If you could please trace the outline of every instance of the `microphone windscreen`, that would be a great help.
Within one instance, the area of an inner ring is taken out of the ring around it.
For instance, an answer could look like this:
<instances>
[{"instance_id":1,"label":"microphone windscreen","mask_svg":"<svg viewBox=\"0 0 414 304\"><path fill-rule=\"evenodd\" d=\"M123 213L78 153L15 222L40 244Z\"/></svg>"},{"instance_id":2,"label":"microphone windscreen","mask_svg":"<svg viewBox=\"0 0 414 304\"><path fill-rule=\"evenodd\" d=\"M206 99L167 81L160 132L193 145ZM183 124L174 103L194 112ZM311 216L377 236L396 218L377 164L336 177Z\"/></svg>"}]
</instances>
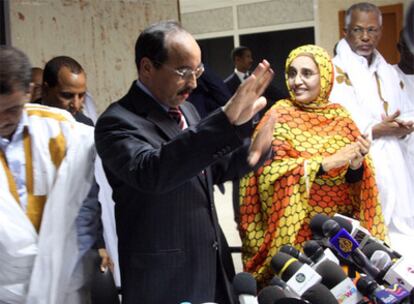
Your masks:
<instances>
[{"instance_id":1,"label":"microphone windscreen","mask_svg":"<svg viewBox=\"0 0 414 304\"><path fill-rule=\"evenodd\" d=\"M293 257L297 258L297 256L299 253L299 251L297 249L290 245L284 245L280 248L280 252L281 252L291 255Z\"/></svg>"},{"instance_id":2,"label":"microphone windscreen","mask_svg":"<svg viewBox=\"0 0 414 304\"><path fill-rule=\"evenodd\" d=\"M276 275L270 280L271 281L267 284L270 286L278 286L282 288L282 289L286 288L287 284L282 279Z\"/></svg>"},{"instance_id":3,"label":"microphone windscreen","mask_svg":"<svg viewBox=\"0 0 414 304\"><path fill-rule=\"evenodd\" d=\"M324 233L323 235L322 227L324 223L325 222L330 219L327 215L323 214L317 214L310 220L310 224L309 225L312 232L313 239L320 239L324 238Z\"/></svg>"},{"instance_id":4,"label":"microphone windscreen","mask_svg":"<svg viewBox=\"0 0 414 304\"><path fill-rule=\"evenodd\" d=\"M385 252L389 255L391 259L399 258L400 257L393 254L389 251L392 251L385 246L377 242L369 242L369 243L365 245L362 249L362 252L370 259L374 252L380 250Z\"/></svg>"},{"instance_id":5,"label":"microphone windscreen","mask_svg":"<svg viewBox=\"0 0 414 304\"><path fill-rule=\"evenodd\" d=\"M257 292L257 285L256 281L253 276L249 273L245 272L241 272L241 273L236 274L233 280L233 285L234 291L237 296L242 294L245 295L249 295L256 296Z\"/></svg>"},{"instance_id":6,"label":"microphone windscreen","mask_svg":"<svg viewBox=\"0 0 414 304\"><path fill-rule=\"evenodd\" d=\"M351 234L353 229L352 224L351 222L342 217L336 216L335 215L332 219L338 223L340 227L345 229L349 233Z\"/></svg>"},{"instance_id":7,"label":"microphone windscreen","mask_svg":"<svg viewBox=\"0 0 414 304\"><path fill-rule=\"evenodd\" d=\"M365 296L369 296L373 294L378 286L378 284L373 280L369 279L369 277L363 277L361 276L358 280L356 284L356 286L359 292Z\"/></svg>"},{"instance_id":8,"label":"microphone windscreen","mask_svg":"<svg viewBox=\"0 0 414 304\"><path fill-rule=\"evenodd\" d=\"M288 281L289 279L302 265L297 259L287 254L282 252L279 252L275 255L274 255L271 261L271 267L277 275L278 274L284 281Z\"/></svg>"},{"instance_id":9,"label":"microphone windscreen","mask_svg":"<svg viewBox=\"0 0 414 304\"><path fill-rule=\"evenodd\" d=\"M341 228L337 222L333 220L329 219L322 225L322 229L323 233L326 237L331 237L335 235L339 232Z\"/></svg>"},{"instance_id":10,"label":"microphone windscreen","mask_svg":"<svg viewBox=\"0 0 414 304\"><path fill-rule=\"evenodd\" d=\"M286 296L281 288L277 286L267 286L260 291L258 295L258 303L261 304L274 304L277 300L281 299L286 298Z\"/></svg>"},{"instance_id":11,"label":"microphone windscreen","mask_svg":"<svg viewBox=\"0 0 414 304\"><path fill-rule=\"evenodd\" d=\"M379 270L383 270L387 269L392 265L392 261L391 258L385 251L381 250L376 250L372 255L370 259L370 260L374 266L378 268Z\"/></svg>"},{"instance_id":12,"label":"microphone windscreen","mask_svg":"<svg viewBox=\"0 0 414 304\"><path fill-rule=\"evenodd\" d=\"M322 246L316 241L312 240L308 240L310 241L306 241L303 246L304 253L314 261L324 254L324 250Z\"/></svg>"},{"instance_id":13,"label":"microphone windscreen","mask_svg":"<svg viewBox=\"0 0 414 304\"><path fill-rule=\"evenodd\" d=\"M327 287L328 289L332 289L347 278L347 276L341 267L332 261L328 260L325 260L320 264L316 267L315 271L320 275L321 275L322 279L321 283Z\"/></svg>"},{"instance_id":14,"label":"microphone windscreen","mask_svg":"<svg viewBox=\"0 0 414 304\"><path fill-rule=\"evenodd\" d=\"M319 283L317 284L316 284L310 288L302 295L302 299L306 300L313 304L338 304L338 302L336 298L335 297L326 286Z\"/></svg>"}]
</instances>

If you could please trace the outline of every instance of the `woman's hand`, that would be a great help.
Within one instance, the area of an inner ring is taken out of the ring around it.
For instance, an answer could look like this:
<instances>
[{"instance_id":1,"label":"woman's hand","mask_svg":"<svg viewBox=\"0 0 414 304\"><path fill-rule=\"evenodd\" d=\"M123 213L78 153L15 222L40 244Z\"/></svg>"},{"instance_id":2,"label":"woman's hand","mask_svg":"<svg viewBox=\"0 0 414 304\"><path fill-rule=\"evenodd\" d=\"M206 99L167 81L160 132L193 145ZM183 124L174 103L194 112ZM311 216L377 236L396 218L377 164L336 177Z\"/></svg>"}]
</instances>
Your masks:
<instances>
[{"instance_id":1,"label":"woman's hand","mask_svg":"<svg viewBox=\"0 0 414 304\"><path fill-rule=\"evenodd\" d=\"M338 168L345 165L349 163L350 169L356 170L360 168L362 164L363 160L365 156L369 151L371 143L365 136L359 136L355 142L348 145L338 151L334 154L330 156L325 158L322 162L322 166L324 171L326 172L332 169Z\"/></svg>"}]
</instances>

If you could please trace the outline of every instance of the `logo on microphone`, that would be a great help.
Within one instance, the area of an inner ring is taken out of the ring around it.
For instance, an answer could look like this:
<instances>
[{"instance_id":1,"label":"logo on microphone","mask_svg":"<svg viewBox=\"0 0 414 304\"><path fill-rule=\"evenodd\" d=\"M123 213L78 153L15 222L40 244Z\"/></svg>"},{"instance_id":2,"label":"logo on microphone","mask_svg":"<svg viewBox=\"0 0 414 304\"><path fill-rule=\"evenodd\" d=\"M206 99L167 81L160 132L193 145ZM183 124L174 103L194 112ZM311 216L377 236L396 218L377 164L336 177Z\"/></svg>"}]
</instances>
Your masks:
<instances>
[{"instance_id":1,"label":"logo on microphone","mask_svg":"<svg viewBox=\"0 0 414 304\"><path fill-rule=\"evenodd\" d=\"M306 278L305 274L302 273L298 273L295 277L295 278L298 283L302 283L304 282Z\"/></svg>"},{"instance_id":2,"label":"logo on microphone","mask_svg":"<svg viewBox=\"0 0 414 304\"><path fill-rule=\"evenodd\" d=\"M339 241L338 241L340 249L345 253L349 253L352 252L353 248L353 244L349 239L345 238L339 238Z\"/></svg>"}]
</instances>

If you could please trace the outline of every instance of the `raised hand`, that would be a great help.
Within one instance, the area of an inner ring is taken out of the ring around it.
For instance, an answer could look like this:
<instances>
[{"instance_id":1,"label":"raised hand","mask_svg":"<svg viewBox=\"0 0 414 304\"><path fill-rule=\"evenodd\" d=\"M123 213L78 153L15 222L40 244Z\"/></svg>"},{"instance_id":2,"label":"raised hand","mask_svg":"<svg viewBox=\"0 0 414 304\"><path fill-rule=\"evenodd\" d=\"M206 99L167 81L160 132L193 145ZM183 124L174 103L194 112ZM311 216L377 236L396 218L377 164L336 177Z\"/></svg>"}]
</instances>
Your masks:
<instances>
[{"instance_id":1,"label":"raised hand","mask_svg":"<svg viewBox=\"0 0 414 304\"><path fill-rule=\"evenodd\" d=\"M256 68L252 74L241 84L236 92L226 104L223 109L231 123L235 125L240 125L245 123L248 121L266 105L266 99L261 96L273 77L273 71L270 67L270 64L264 59Z\"/></svg>"},{"instance_id":2,"label":"raised hand","mask_svg":"<svg viewBox=\"0 0 414 304\"><path fill-rule=\"evenodd\" d=\"M374 126L372 130L373 140L384 136L393 136L401 138L413 132L414 130L414 122L410 121L403 121L397 117L401 116L400 115L400 111L398 110L392 114L387 116L383 114L382 121Z\"/></svg>"}]
</instances>

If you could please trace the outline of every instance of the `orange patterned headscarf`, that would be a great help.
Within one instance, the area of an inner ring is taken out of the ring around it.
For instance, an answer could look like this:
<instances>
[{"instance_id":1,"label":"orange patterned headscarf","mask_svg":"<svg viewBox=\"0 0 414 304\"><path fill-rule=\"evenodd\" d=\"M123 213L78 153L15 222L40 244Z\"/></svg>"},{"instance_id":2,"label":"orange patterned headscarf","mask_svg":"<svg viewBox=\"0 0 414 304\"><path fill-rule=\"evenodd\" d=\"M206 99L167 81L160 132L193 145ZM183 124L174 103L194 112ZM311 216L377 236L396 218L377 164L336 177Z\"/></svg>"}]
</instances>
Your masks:
<instances>
[{"instance_id":1,"label":"orange patterned headscarf","mask_svg":"<svg viewBox=\"0 0 414 304\"><path fill-rule=\"evenodd\" d=\"M241 215L240 232L242 240L244 270L253 273L260 285L264 286L274 275L270 267L271 258L278 252L281 246L289 244L300 250L303 243L311 238L311 232L309 226L310 219L316 214L323 213L329 216L339 213L347 215L359 220L376 237L384 239L386 235L371 159L365 156L363 176L360 182L350 184L344 179L349 166L345 166L317 175L324 158L333 154L354 141L361 134L347 111L341 105L328 103L328 99L333 81L333 69L329 54L323 49L314 45L306 45L291 51L286 63L286 71L295 58L302 55L311 56L317 64L321 78L319 95L314 102L306 105L296 103L293 91L289 88L291 99L280 100L271 108L277 113L277 122L274 127L272 147L273 157L255 172L246 175L240 182ZM269 114L267 113L258 127L259 130Z\"/></svg>"}]
</instances>

